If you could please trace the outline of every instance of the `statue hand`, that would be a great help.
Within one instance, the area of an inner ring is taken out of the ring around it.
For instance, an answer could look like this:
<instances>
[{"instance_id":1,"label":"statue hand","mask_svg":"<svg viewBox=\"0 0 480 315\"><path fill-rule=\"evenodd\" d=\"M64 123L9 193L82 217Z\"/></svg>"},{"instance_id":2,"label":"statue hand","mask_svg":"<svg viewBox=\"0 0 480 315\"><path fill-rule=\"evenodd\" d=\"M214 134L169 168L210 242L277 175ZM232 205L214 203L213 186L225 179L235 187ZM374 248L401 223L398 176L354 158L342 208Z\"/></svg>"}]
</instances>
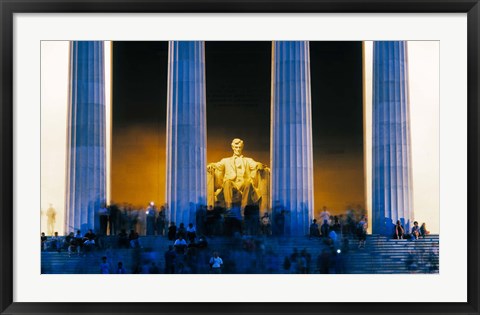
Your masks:
<instances>
[{"instance_id":1,"label":"statue hand","mask_svg":"<svg viewBox=\"0 0 480 315\"><path fill-rule=\"evenodd\" d=\"M265 165L260 163L257 165L257 170L262 171L265 169Z\"/></svg>"},{"instance_id":2,"label":"statue hand","mask_svg":"<svg viewBox=\"0 0 480 315\"><path fill-rule=\"evenodd\" d=\"M207 172L211 172L215 169L215 165L212 163L211 163L207 165Z\"/></svg>"}]
</instances>

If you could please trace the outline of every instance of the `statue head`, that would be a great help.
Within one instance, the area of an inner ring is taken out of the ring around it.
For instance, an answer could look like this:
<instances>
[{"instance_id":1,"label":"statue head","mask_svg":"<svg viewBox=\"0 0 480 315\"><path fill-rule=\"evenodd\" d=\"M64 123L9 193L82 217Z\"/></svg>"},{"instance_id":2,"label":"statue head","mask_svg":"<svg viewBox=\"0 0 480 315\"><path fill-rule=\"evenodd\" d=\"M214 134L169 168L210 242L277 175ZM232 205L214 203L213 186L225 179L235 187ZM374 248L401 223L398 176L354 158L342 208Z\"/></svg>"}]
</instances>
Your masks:
<instances>
[{"instance_id":1,"label":"statue head","mask_svg":"<svg viewBox=\"0 0 480 315\"><path fill-rule=\"evenodd\" d=\"M232 140L231 146L234 153L234 155L239 156L242 154L243 148L243 140L239 139L240 138L236 138Z\"/></svg>"}]
</instances>

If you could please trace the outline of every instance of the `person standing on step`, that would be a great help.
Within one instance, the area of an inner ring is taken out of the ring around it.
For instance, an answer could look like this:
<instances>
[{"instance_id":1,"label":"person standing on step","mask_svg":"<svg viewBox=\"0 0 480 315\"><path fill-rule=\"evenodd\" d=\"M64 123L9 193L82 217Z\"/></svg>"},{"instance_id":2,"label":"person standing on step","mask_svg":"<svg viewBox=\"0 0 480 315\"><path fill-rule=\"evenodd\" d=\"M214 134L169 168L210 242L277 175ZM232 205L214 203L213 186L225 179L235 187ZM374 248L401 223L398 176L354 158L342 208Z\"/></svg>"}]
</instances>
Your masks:
<instances>
[{"instance_id":1,"label":"person standing on step","mask_svg":"<svg viewBox=\"0 0 480 315\"><path fill-rule=\"evenodd\" d=\"M101 207L98 211L100 226L99 235L104 236L106 235L107 231L108 224L109 218L109 211L105 203L102 203Z\"/></svg>"},{"instance_id":2,"label":"person standing on step","mask_svg":"<svg viewBox=\"0 0 480 315\"><path fill-rule=\"evenodd\" d=\"M176 253L173 246L171 245L169 245L168 249L165 253L164 258L165 256L165 273L168 274L174 274L175 272L175 267L177 254Z\"/></svg>"},{"instance_id":3,"label":"person standing on step","mask_svg":"<svg viewBox=\"0 0 480 315\"><path fill-rule=\"evenodd\" d=\"M270 235L272 234L271 227L270 218L268 212L267 213L266 211L261 219L261 231L263 235Z\"/></svg>"},{"instance_id":4,"label":"person standing on step","mask_svg":"<svg viewBox=\"0 0 480 315\"><path fill-rule=\"evenodd\" d=\"M102 263L100 265L100 273L103 274L110 274L110 267L108 261L107 263L107 258L108 257L104 256L102 258Z\"/></svg>"},{"instance_id":5,"label":"person standing on step","mask_svg":"<svg viewBox=\"0 0 480 315\"><path fill-rule=\"evenodd\" d=\"M168 239L171 240L175 240L176 235L177 231L177 226L176 228L175 222L171 222L169 227L168 230Z\"/></svg>"},{"instance_id":6,"label":"person standing on step","mask_svg":"<svg viewBox=\"0 0 480 315\"><path fill-rule=\"evenodd\" d=\"M121 215L120 210L116 204L115 203L111 203L108 209L109 211L109 219L110 235L117 235L117 234L120 229L119 230L120 222L120 217Z\"/></svg>"},{"instance_id":7,"label":"person standing on step","mask_svg":"<svg viewBox=\"0 0 480 315\"><path fill-rule=\"evenodd\" d=\"M397 222L395 226L395 236L394 234L395 239L402 239L404 238L404 234L405 232L400 220L397 220Z\"/></svg>"},{"instance_id":8,"label":"person standing on step","mask_svg":"<svg viewBox=\"0 0 480 315\"><path fill-rule=\"evenodd\" d=\"M420 232L420 228L417 221L414 221L414 226L412 228L411 234L411 238L417 240L419 238Z\"/></svg>"},{"instance_id":9,"label":"person standing on step","mask_svg":"<svg viewBox=\"0 0 480 315\"><path fill-rule=\"evenodd\" d=\"M118 274L126 274L126 271L124 267L123 268L123 264L120 260L120 262L118 262L117 269L115 273Z\"/></svg>"},{"instance_id":10,"label":"person standing on step","mask_svg":"<svg viewBox=\"0 0 480 315\"><path fill-rule=\"evenodd\" d=\"M362 216L362 218L358 224L357 227L357 233L359 241L359 245L358 248L365 248L366 239L367 229L367 220L365 216Z\"/></svg>"},{"instance_id":11,"label":"person standing on step","mask_svg":"<svg viewBox=\"0 0 480 315\"><path fill-rule=\"evenodd\" d=\"M329 221L325 219L324 221L323 219L323 223L321 227L321 233L324 238L327 238L329 234L330 226L328 222Z\"/></svg>"},{"instance_id":12,"label":"person standing on step","mask_svg":"<svg viewBox=\"0 0 480 315\"><path fill-rule=\"evenodd\" d=\"M209 264L211 268L212 273L216 274L220 274L221 273L221 269L223 265L223 261L219 256L218 252L214 252L212 257L210 259Z\"/></svg>"},{"instance_id":13,"label":"person standing on step","mask_svg":"<svg viewBox=\"0 0 480 315\"><path fill-rule=\"evenodd\" d=\"M153 200L149 205L146 212L146 235L155 235L155 225L156 211Z\"/></svg>"},{"instance_id":14,"label":"person standing on step","mask_svg":"<svg viewBox=\"0 0 480 315\"><path fill-rule=\"evenodd\" d=\"M165 226L166 222L166 215L165 206L163 206L161 207L156 220L156 229L157 235L162 236L164 235Z\"/></svg>"},{"instance_id":15,"label":"person standing on step","mask_svg":"<svg viewBox=\"0 0 480 315\"><path fill-rule=\"evenodd\" d=\"M54 235L50 238L50 242L48 243L52 244L50 246L52 249L57 251L60 252L61 248L61 239L58 234L58 232L54 232Z\"/></svg>"},{"instance_id":16,"label":"person standing on step","mask_svg":"<svg viewBox=\"0 0 480 315\"><path fill-rule=\"evenodd\" d=\"M310 226L310 238L313 237L319 237L320 235L319 226L318 228L317 220L315 219L313 219L312 224Z\"/></svg>"},{"instance_id":17,"label":"person standing on step","mask_svg":"<svg viewBox=\"0 0 480 315\"><path fill-rule=\"evenodd\" d=\"M46 250L47 246L46 246L48 238L47 237L43 231L41 234L41 251Z\"/></svg>"},{"instance_id":18,"label":"person standing on step","mask_svg":"<svg viewBox=\"0 0 480 315\"><path fill-rule=\"evenodd\" d=\"M128 238L129 242L131 248L140 248L141 246L140 247L139 235L136 231L132 230L131 230Z\"/></svg>"},{"instance_id":19,"label":"person standing on step","mask_svg":"<svg viewBox=\"0 0 480 315\"><path fill-rule=\"evenodd\" d=\"M189 224L186 231L187 233L187 238L191 244L195 243L196 234L196 230L194 225L191 223L189 223Z\"/></svg>"}]
</instances>

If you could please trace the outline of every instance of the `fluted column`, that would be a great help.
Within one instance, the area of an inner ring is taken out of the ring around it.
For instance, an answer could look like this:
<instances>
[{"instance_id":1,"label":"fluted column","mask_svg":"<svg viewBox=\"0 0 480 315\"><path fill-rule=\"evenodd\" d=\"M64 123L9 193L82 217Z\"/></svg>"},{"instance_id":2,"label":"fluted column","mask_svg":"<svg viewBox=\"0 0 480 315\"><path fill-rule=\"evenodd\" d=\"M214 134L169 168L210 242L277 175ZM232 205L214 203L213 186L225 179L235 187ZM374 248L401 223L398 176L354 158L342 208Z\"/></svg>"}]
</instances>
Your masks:
<instances>
[{"instance_id":1,"label":"fluted column","mask_svg":"<svg viewBox=\"0 0 480 315\"><path fill-rule=\"evenodd\" d=\"M178 225L183 222L186 226L190 223L195 223L195 211L198 203L206 204L206 108L205 85L205 56L204 41L170 41L169 46L167 119L167 201L169 208L169 215L168 220L174 222Z\"/></svg>"},{"instance_id":2,"label":"fluted column","mask_svg":"<svg viewBox=\"0 0 480 315\"><path fill-rule=\"evenodd\" d=\"M271 190L273 204L278 203L287 210L285 225L285 234L290 235L303 235L308 234L309 222L313 216L314 201L313 196L313 174L311 100L309 43L305 41L296 41L288 42L273 42L272 57L272 88L271 127L272 141L271 145L272 185Z\"/></svg>"},{"instance_id":3,"label":"fluted column","mask_svg":"<svg viewBox=\"0 0 480 315\"><path fill-rule=\"evenodd\" d=\"M413 218L410 135L410 127L408 89L407 52L405 41L394 41L390 42L382 41L374 43L373 52L373 112L372 116L373 122L373 186L373 233L388 235L394 235L393 225L400 219L405 228L409 232Z\"/></svg>"},{"instance_id":4,"label":"fluted column","mask_svg":"<svg viewBox=\"0 0 480 315\"><path fill-rule=\"evenodd\" d=\"M84 232L88 229L94 229L99 228L97 214L102 202L105 202L106 194L105 114L104 55L104 43L99 41L73 41L70 47L70 95L68 117L67 174L66 223L65 231L69 232L80 229Z\"/></svg>"}]
</instances>

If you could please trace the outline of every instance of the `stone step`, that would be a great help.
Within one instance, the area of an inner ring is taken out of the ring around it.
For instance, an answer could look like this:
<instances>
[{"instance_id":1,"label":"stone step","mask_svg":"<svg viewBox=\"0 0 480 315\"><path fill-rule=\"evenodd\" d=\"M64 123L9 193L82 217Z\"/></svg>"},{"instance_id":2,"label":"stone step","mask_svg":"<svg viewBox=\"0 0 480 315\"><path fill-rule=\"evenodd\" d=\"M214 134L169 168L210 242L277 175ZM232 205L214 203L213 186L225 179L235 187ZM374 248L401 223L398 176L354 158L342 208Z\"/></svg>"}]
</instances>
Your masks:
<instances>
[{"instance_id":1,"label":"stone step","mask_svg":"<svg viewBox=\"0 0 480 315\"><path fill-rule=\"evenodd\" d=\"M341 253L349 273L409 273L410 252L421 258L417 264L415 272L425 273L438 271L430 265L438 265L438 251L430 252L434 248L438 248L438 236L430 235L423 239L413 241L403 240L392 240L382 236L374 235L367 235L366 248L358 249L358 241L352 237L349 241L349 249L347 253ZM263 242L265 250L274 249L274 256L262 255L258 253L250 253L242 250L242 240L223 237L208 238L209 247L198 253L197 273L209 273L208 260L213 250L219 250L226 266L237 265L236 272L241 273L259 271L253 264L262 260L269 261L270 273L287 273L283 268L284 257L289 257L295 248L299 251L306 249L311 256L311 265L310 272L318 272L317 259L324 249L328 248L321 239L310 239L306 237L277 238L273 237L259 238ZM99 273L99 267L102 256L107 256L113 270L118 261L122 261L128 272L133 272L135 266L144 261L155 261L162 272L164 265L164 253L173 242L162 236L145 236L140 238L143 249L139 251L132 249L125 249L115 248L116 240L112 236L104 239L107 249L97 250L82 256L73 255L69 256L67 252L42 252L42 273ZM236 252L229 251L237 248ZM419 265L422 261L426 265ZM239 266L238 261L243 261ZM229 272L227 266L225 271Z\"/></svg>"}]
</instances>

